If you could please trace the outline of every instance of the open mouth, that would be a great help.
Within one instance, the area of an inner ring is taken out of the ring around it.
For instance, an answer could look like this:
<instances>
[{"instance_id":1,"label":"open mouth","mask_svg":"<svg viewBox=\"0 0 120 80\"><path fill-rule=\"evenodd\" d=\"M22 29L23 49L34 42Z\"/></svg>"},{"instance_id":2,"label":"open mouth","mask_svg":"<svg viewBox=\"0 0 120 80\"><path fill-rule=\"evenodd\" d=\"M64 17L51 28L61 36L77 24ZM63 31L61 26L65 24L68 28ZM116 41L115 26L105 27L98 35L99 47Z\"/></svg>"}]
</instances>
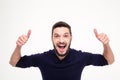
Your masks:
<instances>
[{"instance_id":1,"label":"open mouth","mask_svg":"<svg viewBox=\"0 0 120 80\"><path fill-rule=\"evenodd\" d=\"M63 44L59 44L57 45L59 49L60 52L64 52L65 50L66 44L65 43Z\"/></svg>"},{"instance_id":2,"label":"open mouth","mask_svg":"<svg viewBox=\"0 0 120 80\"><path fill-rule=\"evenodd\" d=\"M64 46L58 45L59 48L63 49L67 46Z\"/></svg>"}]
</instances>

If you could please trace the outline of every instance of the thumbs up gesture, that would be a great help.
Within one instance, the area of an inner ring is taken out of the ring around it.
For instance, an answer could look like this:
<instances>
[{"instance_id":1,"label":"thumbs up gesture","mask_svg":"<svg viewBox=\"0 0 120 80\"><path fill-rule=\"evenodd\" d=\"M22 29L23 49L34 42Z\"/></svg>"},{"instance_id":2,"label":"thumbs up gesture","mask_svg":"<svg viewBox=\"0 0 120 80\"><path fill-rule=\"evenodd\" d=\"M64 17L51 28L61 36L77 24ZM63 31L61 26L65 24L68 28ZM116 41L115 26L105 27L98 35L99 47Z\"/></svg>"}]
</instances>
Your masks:
<instances>
[{"instance_id":1,"label":"thumbs up gesture","mask_svg":"<svg viewBox=\"0 0 120 80\"><path fill-rule=\"evenodd\" d=\"M16 43L18 47L22 47L28 40L31 34L31 30L28 30L27 35L23 35L19 36L18 41L17 39Z\"/></svg>"},{"instance_id":2,"label":"thumbs up gesture","mask_svg":"<svg viewBox=\"0 0 120 80\"><path fill-rule=\"evenodd\" d=\"M94 33L97 39L103 43L103 45L108 44L109 43L109 39L107 35L103 33L99 33L99 35L96 29L94 29Z\"/></svg>"}]
</instances>

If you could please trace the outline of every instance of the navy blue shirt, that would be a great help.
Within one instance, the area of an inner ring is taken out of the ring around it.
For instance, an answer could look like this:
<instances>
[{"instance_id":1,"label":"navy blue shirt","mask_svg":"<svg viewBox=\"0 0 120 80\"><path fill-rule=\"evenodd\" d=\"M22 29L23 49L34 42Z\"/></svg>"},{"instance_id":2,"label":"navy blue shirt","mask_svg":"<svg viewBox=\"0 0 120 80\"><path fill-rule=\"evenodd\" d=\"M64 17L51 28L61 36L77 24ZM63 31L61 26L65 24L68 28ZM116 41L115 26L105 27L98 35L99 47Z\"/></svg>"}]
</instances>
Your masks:
<instances>
[{"instance_id":1,"label":"navy blue shirt","mask_svg":"<svg viewBox=\"0 0 120 80\"><path fill-rule=\"evenodd\" d=\"M86 52L82 52L80 49L79 51L74 49L70 49L68 54L63 60L59 60L55 53L54 49L52 50L50 50L43 53L34 54L29 56L25 56L21 57L21 58L16 65L16 67L26 68L29 67L38 67L40 69L42 76L43 80L79 80L81 79L81 75L82 71L83 70L85 66L91 65L98 66L103 66L108 64L106 60L103 55L99 54L94 54Z\"/></svg>"}]
</instances>

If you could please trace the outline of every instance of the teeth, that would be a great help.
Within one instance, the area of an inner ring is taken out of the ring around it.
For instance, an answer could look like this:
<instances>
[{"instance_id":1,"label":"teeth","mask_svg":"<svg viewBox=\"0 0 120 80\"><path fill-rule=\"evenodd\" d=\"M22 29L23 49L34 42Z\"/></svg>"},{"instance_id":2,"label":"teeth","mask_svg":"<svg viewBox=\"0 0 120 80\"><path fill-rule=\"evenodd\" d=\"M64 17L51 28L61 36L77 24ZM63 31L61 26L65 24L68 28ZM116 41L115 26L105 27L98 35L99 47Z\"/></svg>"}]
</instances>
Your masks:
<instances>
[{"instance_id":1,"label":"teeth","mask_svg":"<svg viewBox=\"0 0 120 80\"><path fill-rule=\"evenodd\" d=\"M56 45L60 48L65 48L67 46L64 44L58 44Z\"/></svg>"},{"instance_id":2,"label":"teeth","mask_svg":"<svg viewBox=\"0 0 120 80\"><path fill-rule=\"evenodd\" d=\"M60 48L65 48L65 46L57 46Z\"/></svg>"},{"instance_id":3,"label":"teeth","mask_svg":"<svg viewBox=\"0 0 120 80\"><path fill-rule=\"evenodd\" d=\"M65 48L65 46L60 46L60 48Z\"/></svg>"}]
</instances>

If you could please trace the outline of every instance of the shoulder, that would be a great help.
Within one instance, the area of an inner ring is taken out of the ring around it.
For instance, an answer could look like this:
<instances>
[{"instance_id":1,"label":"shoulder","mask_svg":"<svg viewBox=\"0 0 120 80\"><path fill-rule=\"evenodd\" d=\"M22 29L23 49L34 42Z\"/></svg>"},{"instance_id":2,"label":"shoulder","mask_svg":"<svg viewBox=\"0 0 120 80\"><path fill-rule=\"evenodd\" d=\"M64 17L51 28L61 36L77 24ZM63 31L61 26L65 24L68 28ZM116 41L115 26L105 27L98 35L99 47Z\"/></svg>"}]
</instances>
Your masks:
<instances>
[{"instance_id":1,"label":"shoulder","mask_svg":"<svg viewBox=\"0 0 120 80\"><path fill-rule=\"evenodd\" d=\"M23 57L28 58L35 58L33 59L37 58L35 59L41 59L46 57L50 55L55 51L51 50L47 50L49 51L45 51L41 53L39 52L40 53L36 53L29 55L25 55L21 57L25 58Z\"/></svg>"},{"instance_id":2,"label":"shoulder","mask_svg":"<svg viewBox=\"0 0 120 80\"><path fill-rule=\"evenodd\" d=\"M81 51L83 50L79 50L71 48L70 47L70 52L71 54L80 55L84 55L85 53L88 54L92 54L92 53Z\"/></svg>"},{"instance_id":3,"label":"shoulder","mask_svg":"<svg viewBox=\"0 0 120 80\"><path fill-rule=\"evenodd\" d=\"M74 56L72 55L79 57L84 57L82 58L93 56L91 55L96 55L90 52L86 52L81 50L71 49L70 50L70 55Z\"/></svg>"},{"instance_id":4,"label":"shoulder","mask_svg":"<svg viewBox=\"0 0 120 80\"><path fill-rule=\"evenodd\" d=\"M47 50L49 51L45 51L41 53L36 53L35 56L43 56L41 57L52 55L54 52L54 50Z\"/></svg>"},{"instance_id":5,"label":"shoulder","mask_svg":"<svg viewBox=\"0 0 120 80\"><path fill-rule=\"evenodd\" d=\"M77 49L70 48L70 53L74 53L75 54L83 52L80 50L75 50Z\"/></svg>"}]
</instances>

